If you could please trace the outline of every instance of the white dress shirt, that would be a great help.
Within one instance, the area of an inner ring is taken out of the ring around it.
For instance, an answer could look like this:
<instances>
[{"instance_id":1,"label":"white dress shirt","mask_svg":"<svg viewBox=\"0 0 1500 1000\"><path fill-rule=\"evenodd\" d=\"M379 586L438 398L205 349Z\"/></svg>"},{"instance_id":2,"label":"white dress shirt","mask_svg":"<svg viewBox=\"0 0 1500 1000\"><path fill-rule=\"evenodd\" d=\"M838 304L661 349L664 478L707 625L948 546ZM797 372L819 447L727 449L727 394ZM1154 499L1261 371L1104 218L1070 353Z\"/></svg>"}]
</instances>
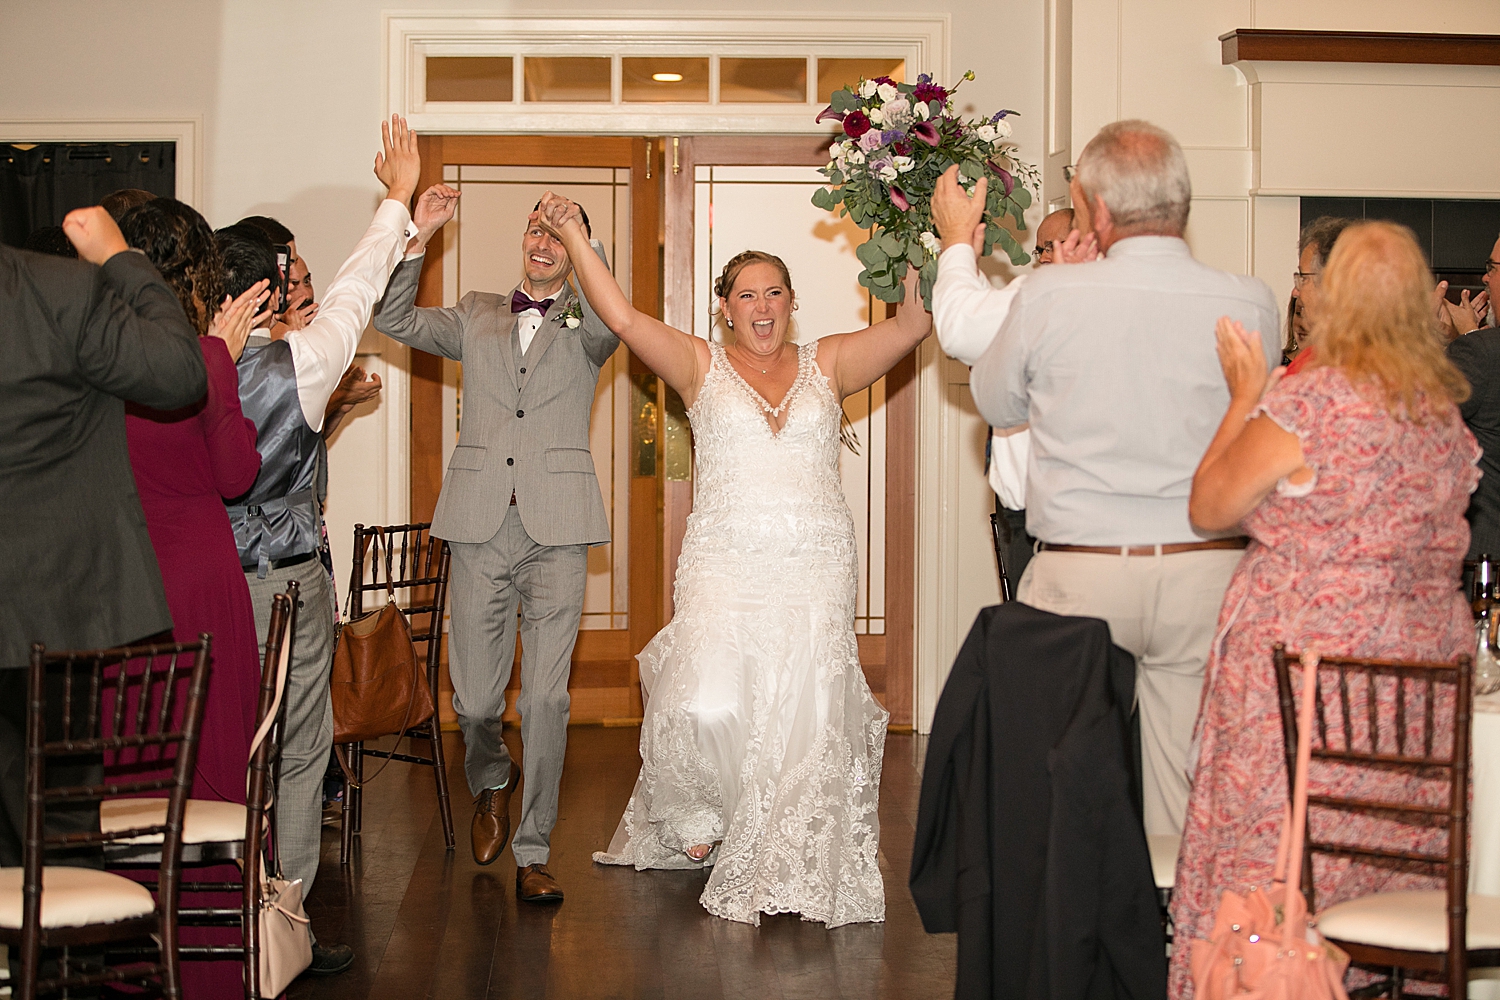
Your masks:
<instances>
[{"instance_id":1,"label":"white dress shirt","mask_svg":"<svg viewBox=\"0 0 1500 1000\"><path fill-rule=\"evenodd\" d=\"M970 244L958 243L945 249L939 259L939 267L932 294L932 308L937 339L946 354L965 364L973 366L989 347L1003 324L1014 300L1027 278L1026 274L1018 275L1003 288L995 288L978 269L976 256ZM1016 427L994 429L991 436L988 481L1004 506L1012 511L1025 508L1026 471L1030 448L1030 434L1024 423Z\"/></svg>"},{"instance_id":2,"label":"white dress shirt","mask_svg":"<svg viewBox=\"0 0 1500 1000\"><path fill-rule=\"evenodd\" d=\"M543 322L544 316L540 309L530 308L517 315L517 329L522 355L526 353L533 338Z\"/></svg>"},{"instance_id":3,"label":"white dress shirt","mask_svg":"<svg viewBox=\"0 0 1500 1000\"><path fill-rule=\"evenodd\" d=\"M382 202L366 232L337 273L320 302L317 317L301 330L289 331L285 337L292 356L300 405L307 424L315 431L321 431L328 401L353 359L364 330L394 268L402 259L407 243L417 232L406 206L388 198Z\"/></svg>"}]
</instances>

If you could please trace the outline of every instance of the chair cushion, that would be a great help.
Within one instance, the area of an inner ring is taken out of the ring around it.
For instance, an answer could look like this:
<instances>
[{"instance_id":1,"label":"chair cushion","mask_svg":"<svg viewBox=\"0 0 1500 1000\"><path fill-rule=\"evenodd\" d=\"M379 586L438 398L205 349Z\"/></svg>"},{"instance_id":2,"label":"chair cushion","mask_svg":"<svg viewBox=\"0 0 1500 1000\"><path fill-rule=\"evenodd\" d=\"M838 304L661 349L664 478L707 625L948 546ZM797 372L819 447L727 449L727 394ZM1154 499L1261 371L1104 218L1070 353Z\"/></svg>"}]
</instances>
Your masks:
<instances>
[{"instance_id":1,"label":"chair cushion","mask_svg":"<svg viewBox=\"0 0 1500 1000\"><path fill-rule=\"evenodd\" d=\"M1317 919L1318 927L1326 937L1340 941L1397 949L1438 953L1448 949L1446 906L1447 899L1445 891L1411 891L1374 894L1338 904L1320 912ZM1472 949L1500 948L1500 897L1470 894L1467 898L1467 948Z\"/></svg>"},{"instance_id":2,"label":"chair cushion","mask_svg":"<svg viewBox=\"0 0 1500 1000\"><path fill-rule=\"evenodd\" d=\"M1175 835L1147 835L1148 845L1155 886L1159 889L1173 889L1175 882L1175 871L1182 837Z\"/></svg>"},{"instance_id":3,"label":"chair cushion","mask_svg":"<svg viewBox=\"0 0 1500 1000\"><path fill-rule=\"evenodd\" d=\"M107 924L152 913L156 907L151 892L142 885L120 876L98 870L63 866L44 866L42 880L43 894L40 923L46 928L76 927L91 924ZM23 921L23 900L24 868L0 868L0 928L21 929Z\"/></svg>"},{"instance_id":4,"label":"chair cushion","mask_svg":"<svg viewBox=\"0 0 1500 1000\"><path fill-rule=\"evenodd\" d=\"M247 812L245 805L221 801L188 799L184 817L183 844L239 842L244 840ZM103 800L100 804L101 831L107 832L165 824L168 800L161 798L118 798ZM117 843L134 844L162 843L161 833L117 841Z\"/></svg>"}]
</instances>

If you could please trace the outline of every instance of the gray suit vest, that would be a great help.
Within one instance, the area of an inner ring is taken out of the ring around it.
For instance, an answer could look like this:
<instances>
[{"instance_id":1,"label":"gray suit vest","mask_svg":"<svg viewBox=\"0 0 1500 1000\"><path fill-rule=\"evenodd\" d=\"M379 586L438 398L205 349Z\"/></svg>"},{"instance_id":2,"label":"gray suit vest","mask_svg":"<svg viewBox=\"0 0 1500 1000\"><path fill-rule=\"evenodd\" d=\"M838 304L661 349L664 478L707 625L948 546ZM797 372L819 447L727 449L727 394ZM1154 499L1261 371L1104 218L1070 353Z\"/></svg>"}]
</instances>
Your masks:
<instances>
[{"instance_id":1,"label":"gray suit vest","mask_svg":"<svg viewBox=\"0 0 1500 1000\"><path fill-rule=\"evenodd\" d=\"M256 424L257 448L262 458L260 473L250 491L227 506L242 566L256 568L263 579L274 561L313 553L320 547L320 516L316 493L321 437L306 424L297 391L295 371L289 346L283 341L248 345L237 365L242 411Z\"/></svg>"}]
</instances>

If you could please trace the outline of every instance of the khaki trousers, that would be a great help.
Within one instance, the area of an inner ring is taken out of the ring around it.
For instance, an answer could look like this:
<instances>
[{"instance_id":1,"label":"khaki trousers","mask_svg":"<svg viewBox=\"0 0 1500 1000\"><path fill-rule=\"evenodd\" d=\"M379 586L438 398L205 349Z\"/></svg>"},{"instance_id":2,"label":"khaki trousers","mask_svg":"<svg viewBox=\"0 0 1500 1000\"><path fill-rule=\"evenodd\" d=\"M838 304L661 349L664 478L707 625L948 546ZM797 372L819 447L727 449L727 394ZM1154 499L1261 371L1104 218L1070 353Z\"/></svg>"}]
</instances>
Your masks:
<instances>
[{"instance_id":1,"label":"khaki trousers","mask_svg":"<svg viewBox=\"0 0 1500 1000\"><path fill-rule=\"evenodd\" d=\"M1145 828L1148 835L1182 833L1190 787L1187 760L1199 706L1204 672L1225 591L1243 550L1204 550L1167 555L1133 556L1043 551L1033 556L1018 588L1017 600L1036 608L1060 614L1101 618L1108 622L1114 643L1134 654L1137 662L1136 694L1141 728Z\"/></svg>"}]
</instances>

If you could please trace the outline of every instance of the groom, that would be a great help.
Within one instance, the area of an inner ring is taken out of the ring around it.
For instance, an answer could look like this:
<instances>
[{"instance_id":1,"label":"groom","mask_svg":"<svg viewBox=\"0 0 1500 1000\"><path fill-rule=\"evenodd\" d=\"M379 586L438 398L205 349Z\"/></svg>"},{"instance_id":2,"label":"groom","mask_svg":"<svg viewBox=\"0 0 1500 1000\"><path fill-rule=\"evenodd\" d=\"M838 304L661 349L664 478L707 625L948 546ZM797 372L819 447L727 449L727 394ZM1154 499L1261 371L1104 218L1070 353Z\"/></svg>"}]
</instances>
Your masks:
<instances>
[{"instance_id":1,"label":"groom","mask_svg":"<svg viewBox=\"0 0 1500 1000\"><path fill-rule=\"evenodd\" d=\"M510 801L524 773L525 792L512 850L517 864L517 898L530 902L561 902L564 892L547 869L550 832L556 820L570 703L567 685L584 596L588 546L610 541L610 532L589 446L589 419L600 370L620 343L566 281L573 266L559 239L531 221L522 236L522 284L506 295L471 291L453 308L414 308L425 244L454 215L459 192L439 183L423 193L412 219L419 230L375 312L375 329L405 344L464 363L463 421L433 518L432 534L449 541L452 556L450 669L456 710L466 745L465 772L476 803L471 829L474 859L484 866L498 858L510 834ZM515 652L518 601L522 649L520 710L524 771L517 767L502 738L502 715Z\"/></svg>"}]
</instances>

